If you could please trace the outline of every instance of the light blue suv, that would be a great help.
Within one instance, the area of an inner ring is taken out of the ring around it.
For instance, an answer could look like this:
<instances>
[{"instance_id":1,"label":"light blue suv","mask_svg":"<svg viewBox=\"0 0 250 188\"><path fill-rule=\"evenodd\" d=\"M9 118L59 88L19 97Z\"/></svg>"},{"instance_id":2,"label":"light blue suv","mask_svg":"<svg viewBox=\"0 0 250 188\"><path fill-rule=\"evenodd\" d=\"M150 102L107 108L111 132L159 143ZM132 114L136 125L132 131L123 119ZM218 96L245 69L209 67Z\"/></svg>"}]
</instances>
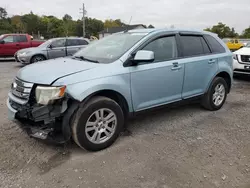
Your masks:
<instances>
[{"instance_id":1,"label":"light blue suv","mask_svg":"<svg viewBox=\"0 0 250 188\"><path fill-rule=\"evenodd\" d=\"M26 66L19 71L12 85L7 102L10 119L15 120L33 137L45 140L53 140L62 144L72 138L81 147L91 151L97 151L108 147L115 141L124 127L128 117L136 113L156 107L195 98L199 99L203 107L209 110L218 110L222 107L231 88L233 71L232 66L233 59L232 54L225 45L216 35L206 32L179 30L151 30L146 29L129 31L112 35L91 44L77 53L72 57L55 59Z\"/></svg>"}]
</instances>

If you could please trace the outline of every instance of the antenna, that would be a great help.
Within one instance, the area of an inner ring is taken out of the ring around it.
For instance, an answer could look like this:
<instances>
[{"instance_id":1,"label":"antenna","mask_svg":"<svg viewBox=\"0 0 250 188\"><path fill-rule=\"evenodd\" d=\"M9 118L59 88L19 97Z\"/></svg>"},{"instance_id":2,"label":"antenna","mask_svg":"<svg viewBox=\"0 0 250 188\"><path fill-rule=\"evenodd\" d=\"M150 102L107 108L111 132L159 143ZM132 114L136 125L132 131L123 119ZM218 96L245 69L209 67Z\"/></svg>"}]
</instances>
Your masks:
<instances>
[{"instance_id":1,"label":"antenna","mask_svg":"<svg viewBox=\"0 0 250 188\"><path fill-rule=\"evenodd\" d=\"M131 17L128 25L130 25L130 24L132 20L132 15Z\"/></svg>"},{"instance_id":2,"label":"antenna","mask_svg":"<svg viewBox=\"0 0 250 188\"><path fill-rule=\"evenodd\" d=\"M130 24L132 20L132 16L131 15L129 22L126 26L126 31L125 29L124 33L128 32L128 27Z\"/></svg>"}]
</instances>

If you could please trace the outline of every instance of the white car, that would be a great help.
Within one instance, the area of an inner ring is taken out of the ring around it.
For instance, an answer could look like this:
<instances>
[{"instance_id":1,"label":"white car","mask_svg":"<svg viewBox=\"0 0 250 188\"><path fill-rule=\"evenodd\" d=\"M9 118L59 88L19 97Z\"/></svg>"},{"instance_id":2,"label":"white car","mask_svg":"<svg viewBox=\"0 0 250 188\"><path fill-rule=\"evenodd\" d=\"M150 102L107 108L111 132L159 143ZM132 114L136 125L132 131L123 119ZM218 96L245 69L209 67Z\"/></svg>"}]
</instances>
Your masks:
<instances>
[{"instance_id":1,"label":"white car","mask_svg":"<svg viewBox=\"0 0 250 188\"><path fill-rule=\"evenodd\" d=\"M250 75L250 44L247 45L247 46L238 50L234 52L234 57L233 66L234 74L243 74Z\"/></svg>"}]
</instances>

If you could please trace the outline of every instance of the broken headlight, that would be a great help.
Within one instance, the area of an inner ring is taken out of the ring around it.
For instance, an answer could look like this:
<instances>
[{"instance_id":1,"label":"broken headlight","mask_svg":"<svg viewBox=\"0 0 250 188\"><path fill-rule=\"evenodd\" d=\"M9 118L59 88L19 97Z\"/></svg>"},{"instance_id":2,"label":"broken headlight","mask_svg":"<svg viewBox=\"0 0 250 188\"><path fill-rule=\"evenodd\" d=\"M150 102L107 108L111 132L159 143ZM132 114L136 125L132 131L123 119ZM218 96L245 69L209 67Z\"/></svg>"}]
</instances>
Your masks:
<instances>
[{"instance_id":1,"label":"broken headlight","mask_svg":"<svg viewBox=\"0 0 250 188\"><path fill-rule=\"evenodd\" d=\"M52 103L53 103L53 101L64 97L65 94L66 86L53 87L39 86L35 88L37 89L36 90L35 94L36 96L36 100L38 104L46 105Z\"/></svg>"}]
</instances>

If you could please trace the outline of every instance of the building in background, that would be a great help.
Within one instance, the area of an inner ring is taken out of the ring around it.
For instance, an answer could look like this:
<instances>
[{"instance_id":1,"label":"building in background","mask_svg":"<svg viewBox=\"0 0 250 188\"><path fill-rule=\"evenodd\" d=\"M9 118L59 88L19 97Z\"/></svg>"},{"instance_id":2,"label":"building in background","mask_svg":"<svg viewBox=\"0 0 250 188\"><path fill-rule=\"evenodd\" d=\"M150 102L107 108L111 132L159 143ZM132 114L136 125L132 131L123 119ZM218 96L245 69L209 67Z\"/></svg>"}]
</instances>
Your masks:
<instances>
[{"instance_id":1,"label":"building in background","mask_svg":"<svg viewBox=\"0 0 250 188\"><path fill-rule=\"evenodd\" d=\"M99 39L113 34L116 33L121 32L127 30L140 29L144 29L147 27L142 24L138 24L136 25L130 25L126 26L118 27L107 28L100 32L99 33Z\"/></svg>"}]
</instances>

